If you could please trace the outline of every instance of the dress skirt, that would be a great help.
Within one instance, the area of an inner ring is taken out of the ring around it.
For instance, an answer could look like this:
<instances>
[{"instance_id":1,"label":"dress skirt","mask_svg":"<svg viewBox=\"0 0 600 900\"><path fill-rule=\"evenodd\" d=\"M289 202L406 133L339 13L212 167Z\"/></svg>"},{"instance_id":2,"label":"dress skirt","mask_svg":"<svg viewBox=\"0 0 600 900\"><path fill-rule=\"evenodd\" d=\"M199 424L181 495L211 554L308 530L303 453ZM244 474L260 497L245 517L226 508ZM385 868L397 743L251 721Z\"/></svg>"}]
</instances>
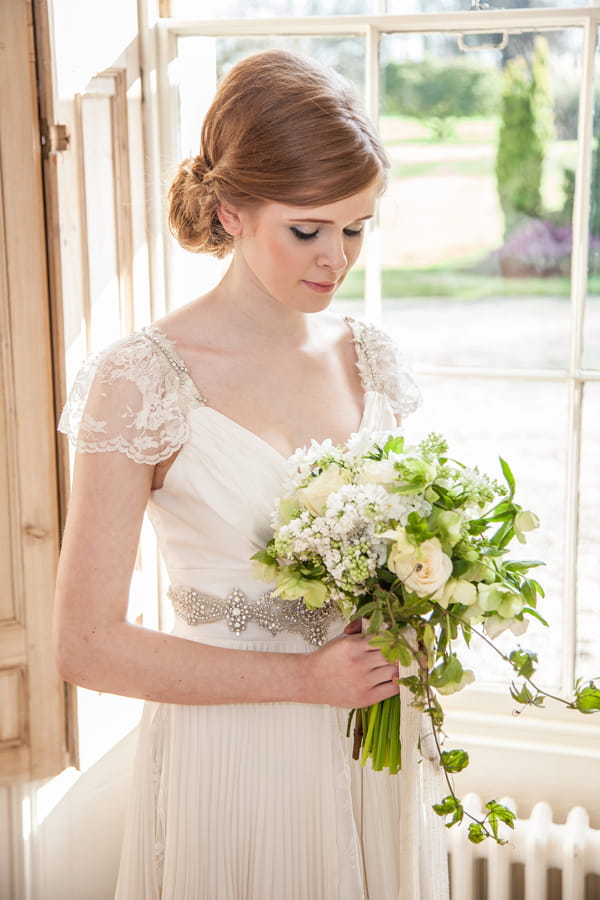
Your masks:
<instances>
[{"instance_id":1,"label":"dress skirt","mask_svg":"<svg viewBox=\"0 0 600 900\"><path fill-rule=\"evenodd\" d=\"M416 754L407 750L417 745L417 734L406 734L406 723L420 718L411 712L403 717L403 769L400 775L369 771L351 758L351 739L346 736L348 711L322 705L291 703L195 706L147 703L142 718L116 900L400 900L443 900L447 893L437 893L429 881L436 844L430 829L428 859L420 862L420 836L427 827L422 815ZM273 650L273 642L237 640L218 643L253 650ZM278 642L277 651L298 652L298 638ZM446 877L444 845L438 842L441 854L442 880Z\"/></svg>"}]
</instances>

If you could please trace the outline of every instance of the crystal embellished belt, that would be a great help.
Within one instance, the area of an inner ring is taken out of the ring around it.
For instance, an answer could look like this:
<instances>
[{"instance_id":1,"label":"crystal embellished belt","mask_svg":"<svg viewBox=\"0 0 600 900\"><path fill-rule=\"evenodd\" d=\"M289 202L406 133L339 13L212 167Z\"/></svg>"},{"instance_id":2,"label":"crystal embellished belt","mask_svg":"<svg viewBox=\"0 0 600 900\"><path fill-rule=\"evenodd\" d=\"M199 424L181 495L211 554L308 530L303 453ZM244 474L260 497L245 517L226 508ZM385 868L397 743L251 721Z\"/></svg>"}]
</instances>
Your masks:
<instances>
[{"instance_id":1,"label":"crystal embellished belt","mask_svg":"<svg viewBox=\"0 0 600 900\"><path fill-rule=\"evenodd\" d=\"M328 628L335 620L341 618L339 611L335 605L328 601L319 609L308 609L301 600L285 601L270 591L262 593L257 601L253 602L236 586L225 599L198 592L194 588L170 586L168 590L168 596L172 603L175 614L191 626L225 620L230 630L239 636L246 628L248 623L253 622L270 631L273 636L283 631L300 633L307 642L315 646L321 646L327 639Z\"/></svg>"}]
</instances>

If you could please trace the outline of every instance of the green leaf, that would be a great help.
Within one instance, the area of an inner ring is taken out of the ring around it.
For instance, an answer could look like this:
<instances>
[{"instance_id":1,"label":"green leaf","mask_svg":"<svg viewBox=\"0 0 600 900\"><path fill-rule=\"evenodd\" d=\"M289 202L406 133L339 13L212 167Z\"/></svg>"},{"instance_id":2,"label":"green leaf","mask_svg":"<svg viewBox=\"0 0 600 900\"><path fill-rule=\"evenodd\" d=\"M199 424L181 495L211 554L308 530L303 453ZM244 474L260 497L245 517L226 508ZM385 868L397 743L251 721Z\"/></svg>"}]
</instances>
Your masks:
<instances>
[{"instance_id":1,"label":"green leaf","mask_svg":"<svg viewBox=\"0 0 600 900\"><path fill-rule=\"evenodd\" d=\"M500 549L504 549L514 537L514 530L511 521L507 521L491 536L490 541L491 545Z\"/></svg>"},{"instance_id":2,"label":"green leaf","mask_svg":"<svg viewBox=\"0 0 600 900\"><path fill-rule=\"evenodd\" d=\"M369 627L368 629L370 633L377 633L381 628L383 624L384 620L384 615L382 609L377 609L373 611L373 612L369 620Z\"/></svg>"},{"instance_id":3,"label":"green leaf","mask_svg":"<svg viewBox=\"0 0 600 900\"><path fill-rule=\"evenodd\" d=\"M531 607L535 606L536 600L536 592L534 587L530 581L524 580L520 588L520 592L525 602Z\"/></svg>"},{"instance_id":4,"label":"green leaf","mask_svg":"<svg viewBox=\"0 0 600 900\"><path fill-rule=\"evenodd\" d=\"M469 841L475 844L482 843L485 839L486 836L483 825L480 823L473 822L469 824L468 831L468 837Z\"/></svg>"},{"instance_id":5,"label":"green leaf","mask_svg":"<svg viewBox=\"0 0 600 900\"><path fill-rule=\"evenodd\" d=\"M526 678L531 678L535 671L535 664L538 660L538 656L535 652L524 649L515 649L509 655L509 659L512 666L517 674Z\"/></svg>"},{"instance_id":6,"label":"green leaf","mask_svg":"<svg viewBox=\"0 0 600 900\"><path fill-rule=\"evenodd\" d=\"M450 751L443 751L441 755L441 764L445 771L451 773L456 773L461 771L467 767L469 763L469 757L467 752L461 749L455 749Z\"/></svg>"},{"instance_id":7,"label":"green leaf","mask_svg":"<svg viewBox=\"0 0 600 900\"><path fill-rule=\"evenodd\" d=\"M260 550L251 556L250 559L261 563L267 565L273 565L277 564L277 559L270 554L267 550Z\"/></svg>"},{"instance_id":8,"label":"green leaf","mask_svg":"<svg viewBox=\"0 0 600 900\"><path fill-rule=\"evenodd\" d=\"M463 672L463 667L456 655L452 653L451 657L447 657L434 668L430 674L430 681L433 687L440 688L452 682L460 682Z\"/></svg>"},{"instance_id":9,"label":"green leaf","mask_svg":"<svg viewBox=\"0 0 600 900\"><path fill-rule=\"evenodd\" d=\"M472 535L477 536L484 533L487 529L489 524L487 520L483 519L477 519L475 520L471 520L468 524L467 531Z\"/></svg>"},{"instance_id":10,"label":"green leaf","mask_svg":"<svg viewBox=\"0 0 600 900\"><path fill-rule=\"evenodd\" d=\"M503 521L509 518L513 518L516 513L517 508L513 502L509 499L507 500L503 500L491 509L486 512L483 518L489 522L498 521Z\"/></svg>"},{"instance_id":11,"label":"green leaf","mask_svg":"<svg viewBox=\"0 0 600 900\"><path fill-rule=\"evenodd\" d=\"M572 708L584 714L591 714L600 711L600 688L596 687L594 682L590 681L588 685L582 688L576 687L576 696L574 701L567 706Z\"/></svg>"},{"instance_id":12,"label":"green leaf","mask_svg":"<svg viewBox=\"0 0 600 900\"><path fill-rule=\"evenodd\" d=\"M397 580L395 575L387 568L378 568L376 571L377 580L382 584L387 585L391 585Z\"/></svg>"},{"instance_id":13,"label":"green leaf","mask_svg":"<svg viewBox=\"0 0 600 900\"><path fill-rule=\"evenodd\" d=\"M500 821L512 828L514 828L514 822L516 817L515 813L505 806L494 801L491 801L485 804L489 812L489 818Z\"/></svg>"},{"instance_id":14,"label":"green leaf","mask_svg":"<svg viewBox=\"0 0 600 900\"><path fill-rule=\"evenodd\" d=\"M405 441L403 436L398 436L394 437L390 437L383 447L383 452L386 457L389 456L390 452L401 454L404 449L404 445Z\"/></svg>"},{"instance_id":15,"label":"green leaf","mask_svg":"<svg viewBox=\"0 0 600 900\"><path fill-rule=\"evenodd\" d=\"M536 618L542 624L548 628L548 623L541 615L536 609L529 607L524 607L521 611L522 613L526 613Z\"/></svg>"},{"instance_id":16,"label":"green leaf","mask_svg":"<svg viewBox=\"0 0 600 900\"><path fill-rule=\"evenodd\" d=\"M373 646L378 647L388 662L393 663L398 661L403 666L407 667L413 662L413 654L407 642L399 635L395 635L388 630L377 633L371 637L369 643Z\"/></svg>"},{"instance_id":17,"label":"green leaf","mask_svg":"<svg viewBox=\"0 0 600 900\"><path fill-rule=\"evenodd\" d=\"M529 569L547 565L543 562L538 560L520 560L518 561L512 561L505 564L504 568L509 571L526 573Z\"/></svg>"},{"instance_id":18,"label":"green leaf","mask_svg":"<svg viewBox=\"0 0 600 900\"><path fill-rule=\"evenodd\" d=\"M398 679L399 684L406 686L415 696L421 697L424 695L425 691L422 681L417 675L413 675L411 676L406 676Z\"/></svg>"},{"instance_id":19,"label":"green leaf","mask_svg":"<svg viewBox=\"0 0 600 900\"><path fill-rule=\"evenodd\" d=\"M520 688L512 682L510 689L510 695L518 703L526 705L531 703L533 699L533 695L526 685L524 683Z\"/></svg>"},{"instance_id":20,"label":"green leaf","mask_svg":"<svg viewBox=\"0 0 600 900\"><path fill-rule=\"evenodd\" d=\"M462 803L456 796L448 795L438 804L434 804L432 808L440 817L448 816L452 816L451 820L445 823L447 828L459 823L462 821L464 814Z\"/></svg>"},{"instance_id":21,"label":"green leaf","mask_svg":"<svg viewBox=\"0 0 600 900\"><path fill-rule=\"evenodd\" d=\"M472 638L473 632L472 627L468 624L463 622L461 625L461 629L464 641L467 646L470 646ZM465 608L463 607L461 613Z\"/></svg>"},{"instance_id":22,"label":"green leaf","mask_svg":"<svg viewBox=\"0 0 600 900\"><path fill-rule=\"evenodd\" d=\"M408 517L407 523L405 527L406 534L410 537L414 538L417 544L420 544L436 535L429 530L427 520L416 512L412 512ZM400 492L393 488L393 492Z\"/></svg>"},{"instance_id":23,"label":"green leaf","mask_svg":"<svg viewBox=\"0 0 600 900\"><path fill-rule=\"evenodd\" d=\"M529 579L530 581L534 586L537 592L542 598L545 597L545 593L542 587L537 581L533 579Z\"/></svg>"},{"instance_id":24,"label":"green leaf","mask_svg":"<svg viewBox=\"0 0 600 900\"><path fill-rule=\"evenodd\" d=\"M507 483L510 493L511 499L514 494L516 486L515 479L508 463L501 457L499 457L502 472Z\"/></svg>"},{"instance_id":25,"label":"green leaf","mask_svg":"<svg viewBox=\"0 0 600 900\"><path fill-rule=\"evenodd\" d=\"M357 608L356 612L352 618L355 619L363 618L367 618L377 609L379 609L379 604L373 601L368 603L360 604Z\"/></svg>"}]
</instances>

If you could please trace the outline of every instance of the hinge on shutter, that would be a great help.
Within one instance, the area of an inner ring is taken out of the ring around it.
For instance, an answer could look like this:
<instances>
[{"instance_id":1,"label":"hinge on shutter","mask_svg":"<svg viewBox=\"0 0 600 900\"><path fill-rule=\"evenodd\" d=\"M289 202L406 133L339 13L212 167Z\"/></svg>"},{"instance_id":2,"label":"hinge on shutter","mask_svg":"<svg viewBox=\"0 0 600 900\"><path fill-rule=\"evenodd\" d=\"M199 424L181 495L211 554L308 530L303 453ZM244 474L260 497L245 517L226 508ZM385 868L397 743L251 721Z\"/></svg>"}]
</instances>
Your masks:
<instances>
[{"instance_id":1,"label":"hinge on shutter","mask_svg":"<svg viewBox=\"0 0 600 900\"><path fill-rule=\"evenodd\" d=\"M67 150L70 142L70 137L67 130L67 126L63 124L49 124L47 120L43 118L40 121L40 137L42 149L42 158L47 159L52 152L61 152Z\"/></svg>"}]
</instances>

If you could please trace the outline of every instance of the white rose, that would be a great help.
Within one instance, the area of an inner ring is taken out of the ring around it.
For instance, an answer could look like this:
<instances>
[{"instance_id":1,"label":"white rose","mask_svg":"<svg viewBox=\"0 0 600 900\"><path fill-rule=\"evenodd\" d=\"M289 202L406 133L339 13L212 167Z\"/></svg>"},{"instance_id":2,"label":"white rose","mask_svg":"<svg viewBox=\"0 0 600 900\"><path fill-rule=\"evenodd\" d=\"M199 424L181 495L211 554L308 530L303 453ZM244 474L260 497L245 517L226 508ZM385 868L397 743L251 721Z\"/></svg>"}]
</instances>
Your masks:
<instances>
[{"instance_id":1,"label":"white rose","mask_svg":"<svg viewBox=\"0 0 600 900\"><path fill-rule=\"evenodd\" d=\"M431 595L441 588L447 581L452 571L452 560L443 552L440 542L436 537L425 541L417 547L411 547L410 551L406 553L406 544L401 540L391 547L388 557L388 566L398 577L409 591L413 591L419 596Z\"/></svg>"},{"instance_id":2,"label":"white rose","mask_svg":"<svg viewBox=\"0 0 600 900\"><path fill-rule=\"evenodd\" d=\"M311 512L317 515L321 515L324 511L328 497L347 483L344 473L337 465L331 465L323 472L310 480L307 486L297 491L297 497L300 503Z\"/></svg>"},{"instance_id":3,"label":"white rose","mask_svg":"<svg viewBox=\"0 0 600 900\"><path fill-rule=\"evenodd\" d=\"M389 484L394 482L396 475L393 460L387 459L378 460L366 459L361 466L360 472L357 481L361 484L369 483L384 484Z\"/></svg>"}]
</instances>

